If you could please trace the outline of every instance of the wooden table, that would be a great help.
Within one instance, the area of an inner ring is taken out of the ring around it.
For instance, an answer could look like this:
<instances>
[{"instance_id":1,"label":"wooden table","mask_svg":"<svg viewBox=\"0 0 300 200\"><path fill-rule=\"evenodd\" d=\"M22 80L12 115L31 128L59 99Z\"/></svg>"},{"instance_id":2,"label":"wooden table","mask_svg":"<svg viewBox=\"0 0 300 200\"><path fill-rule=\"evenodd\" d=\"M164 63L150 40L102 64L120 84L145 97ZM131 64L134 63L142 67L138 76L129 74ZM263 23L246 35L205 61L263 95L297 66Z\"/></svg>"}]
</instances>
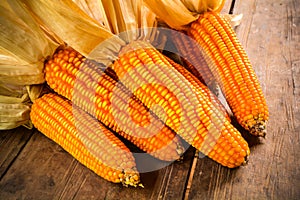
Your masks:
<instances>
[{"instance_id":1,"label":"wooden table","mask_svg":"<svg viewBox=\"0 0 300 200\"><path fill-rule=\"evenodd\" d=\"M182 161L174 163L157 171L141 174L145 188L125 188L118 184L110 183L99 177L79 163L60 147L35 130L28 130L22 127L12 130L0 132L0 199L289 199L300 199L300 150L299 146L300 118L300 5L296 0L236 0L227 2L223 12L243 13L244 17L241 24L236 31L250 58L259 78L270 109L270 120L268 124L268 131L266 139L259 139L249 136L245 136L251 148L251 156L248 164L237 169L230 169L223 167L206 157L200 158L196 157L194 149L190 148Z\"/></svg>"}]
</instances>

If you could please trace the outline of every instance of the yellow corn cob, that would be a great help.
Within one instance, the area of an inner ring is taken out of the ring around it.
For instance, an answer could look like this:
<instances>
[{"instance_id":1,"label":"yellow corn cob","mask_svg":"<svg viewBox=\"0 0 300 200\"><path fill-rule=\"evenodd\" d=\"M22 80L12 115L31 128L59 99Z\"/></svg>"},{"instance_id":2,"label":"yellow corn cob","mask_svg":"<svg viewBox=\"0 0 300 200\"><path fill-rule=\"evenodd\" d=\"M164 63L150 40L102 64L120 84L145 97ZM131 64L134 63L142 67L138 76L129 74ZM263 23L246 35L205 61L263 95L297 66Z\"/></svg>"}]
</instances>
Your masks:
<instances>
[{"instance_id":1,"label":"yellow corn cob","mask_svg":"<svg viewBox=\"0 0 300 200\"><path fill-rule=\"evenodd\" d=\"M115 80L116 76L108 70L104 72L99 64L87 59L71 48L68 48L60 50L54 54L52 59L48 60L45 64L45 68L46 80L50 87L60 94L71 100L73 103L97 118L105 125L115 131L120 135L131 142L144 151L162 160L172 161L180 158L184 150L179 137L171 129L164 125L162 121L157 118L120 83Z\"/></svg>"},{"instance_id":2,"label":"yellow corn cob","mask_svg":"<svg viewBox=\"0 0 300 200\"><path fill-rule=\"evenodd\" d=\"M118 58L111 67L116 73L122 83L130 89L134 94L138 98L156 114L164 120L166 124L179 134L182 138L202 152L223 165L231 168L239 166L246 162L247 157L250 153L248 145L237 130L231 125L224 111L220 110L220 105L215 105L214 97L209 96L208 90L203 84L199 85L188 71L183 68L179 70L174 69L171 63L161 54L149 44L140 41L136 41L122 48ZM161 109L153 108L156 104L162 107L165 112L161 112Z\"/></svg>"},{"instance_id":3,"label":"yellow corn cob","mask_svg":"<svg viewBox=\"0 0 300 200\"><path fill-rule=\"evenodd\" d=\"M265 136L266 133L265 128L269 113L262 90L256 75L252 67L245 51L239 41L234 31L228 22L219 14L215 12L208 12L201 15L198 20L192 23L188 32L200 45L203 49L203 53L207 61L212 72L217 80L219 85L227 100L238 122L247 130L254 135L261 136Z\"/></svg>"},{"instance_id":4,"label":"yellow corn cob","mask_svg":"<svg viewBox=\"0 0 300 200\"><path fill-rule=\"evenodd\" d=\"M177 63L176 63L171 59L167 57L166 58L170 64L190 82L194 87L199 89L206 93L207 98L209 98L209 99L224 115L228 121L231 121L231 119L227 111L220 101L219 101L218 97L213 94L207 87L203 86L203 82L200 82L202 81L198 79L189 72L187 70ZM189 66L192 67L194 66Z\"/></svg>"},{"instance_id":5,"label":"yellow corn cob","mask_svg":"<svg viewBox=\"0 0 300 200\"><path fill-rule=\"evenodd\" d=\"M36 100L32 106L30 116L34 126L50 139L51 139L61 146L77 160L100 176L111 182L117 183L121 183L126 186L130 185L135 186L139 185L140 179L136 166L134 158L132 154L129 150L117 137L94 118L85 112L71 104L71 102L55 94L49 93Z\"/></svg>"}]
</instances>

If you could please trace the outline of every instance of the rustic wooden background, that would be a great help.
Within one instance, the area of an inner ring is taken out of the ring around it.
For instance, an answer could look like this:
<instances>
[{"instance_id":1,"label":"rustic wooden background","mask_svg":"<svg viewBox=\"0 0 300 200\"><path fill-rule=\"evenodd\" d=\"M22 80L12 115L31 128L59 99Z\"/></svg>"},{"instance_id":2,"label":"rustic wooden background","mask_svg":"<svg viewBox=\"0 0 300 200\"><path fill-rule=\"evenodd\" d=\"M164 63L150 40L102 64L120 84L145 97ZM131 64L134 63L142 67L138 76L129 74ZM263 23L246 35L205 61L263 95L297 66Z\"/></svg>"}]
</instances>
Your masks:
<instances>
[{"instance_id":1,"label":"rustic wooden background","mask_svg":"<svg viewBox=\"0 0 300 200\"><path fill-rule=\"evenodd\" d=\"M268 124L268 131L266 139L257 139L244 134L251 148L251 155L248 165L235 169L229 169L221 166L208 158L197 158L192 147L186 154L183 160L157 171L142 174L142 178L145 188L125 188L120 185L107 182L80 164L60 147L35 130L28 130L22 127L12 130L0 132L0 199L173 199L280 199L295 200L300 198L300 150L299 146L300 118L300 2L296 0L237 0L227 2L223 12L225 13L244 14L241 24L236 31L250 58L259 78L270 109L270 120Z\"/></svg>"}]
</instances>

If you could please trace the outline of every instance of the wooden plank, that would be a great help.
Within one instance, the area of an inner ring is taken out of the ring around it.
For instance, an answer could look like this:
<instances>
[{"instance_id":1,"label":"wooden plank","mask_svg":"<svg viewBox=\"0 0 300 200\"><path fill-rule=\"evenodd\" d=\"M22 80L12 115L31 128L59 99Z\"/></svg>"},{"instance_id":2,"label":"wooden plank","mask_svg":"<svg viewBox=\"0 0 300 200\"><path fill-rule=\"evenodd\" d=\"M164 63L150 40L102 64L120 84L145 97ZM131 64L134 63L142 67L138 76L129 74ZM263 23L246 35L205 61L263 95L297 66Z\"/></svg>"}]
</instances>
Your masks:
<instances>
[{"instance_id":1,"label":"wooden plank","mask_svg":"<svg viewBox=\"0 0 300 200\"><path fill-rule=\"evenodd\" d=\"M299 71L293 70L300 59L299 43L300 39L300 25L299 16L300 10L297 1L261 1L255 1L255 11L252 16L253 21L251 25L248 40L245 40L245 44L248 50L254 66L262 83L269 104L271 117L268 128L268 136L264 145L257 152L265 156L260 167L267 166L254 183L260 185L264 188L264 194L251 194L252 198L259 197L263 197L281 199L299 199L300 195L299 184L300 186L299 155L299 123L296 123L296 115L299 119L300 109L297 105L300 96L295 92L295 88L299 86L295 78L299 76ZM242 12L246 12L246 8L241 6Z\"/></svg>"},{"instance_id":2,"label":"wooden plank","mask_svg":"<svg viewBox=\"0 0 300 200\"><path fill-rule=\"evenodd\" d=\"M68 178L68 173L76 164L73 158L69 156L59 147L42 135L36 132L35 132L31 139L17 158L0 182L0 192L3 199L12 199L16 198L23 199L41 199L42 196L45 199L51 199L60 192Z\"/></svg>"},{"instance_id":3,"label":"wooden plank","mask_svg":"<svg viewBox=\"0 0 300 200\"><path fill-rule=\"evenodd\" d=\"M0 180L5 174L7 170L10 166L11 164L26 144L31 135L32 131L32 130L27 129L24 127L18 127L18 128L11 130L0 131Z\"/></svg>"},{"instance_id":4,"label":"wooden plank","mask_svg":"<svg viewBox=\"0 0 300 200\"><path fill-rule=\"evenodd\" d=\"M299 97L299 70L298 65L300 56L299 47L300 35L299 29L300 25L299 20L299 15L300 11L296 1L288 1L288 0L276 2L271 0L257 0L241 1L237 1L234 9L234 13L243 13L244 17L242 23L237 29L238 35L247 52L261 82L270 110L270 120L268 126L268 133L265 140L256 140L252 137L246 137L251 147L251 155L248 165L232 170L216 165L208 160L198 161L196 168L197 173L195 173L189 199L299 199L300 195L299 184L300 186L299 135L299 120L300 116Z\"/></svg>"}]
</instances>

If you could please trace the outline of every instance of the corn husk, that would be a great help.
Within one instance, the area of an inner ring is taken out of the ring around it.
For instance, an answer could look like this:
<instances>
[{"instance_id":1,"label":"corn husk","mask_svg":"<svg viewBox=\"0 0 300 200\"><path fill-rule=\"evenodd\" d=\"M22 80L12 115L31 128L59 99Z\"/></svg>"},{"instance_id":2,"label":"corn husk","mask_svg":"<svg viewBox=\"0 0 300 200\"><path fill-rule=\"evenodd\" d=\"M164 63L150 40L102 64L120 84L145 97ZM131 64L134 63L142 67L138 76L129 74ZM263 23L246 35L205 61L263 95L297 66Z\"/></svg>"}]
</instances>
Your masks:
<instances>
[{"instance_id":1,"label":"corn husk","mask_svg":"<svg viewBox=\"0 0 300 200\"><path fill-rule=\"evenodd\" d=\"M21 0L22 4L26 7L43 27L46 27L70 46L88 58L93 59L108 66L116 59L121 48L131 41L136 40L156 41L162 47L166 39L163 37L159 39L158 31L156 30L157 24L154 13L149 10L142 2L142 0L123 1L119 0L108 1L90 0L83 1L75 0L51 1L41 0L31 1Z\"/></svg>"},{"instance_id":2,"label":"corn husk","mask_svg":"<svg viewBox=\"0 0 300 200\"><path fill-rule=\"evenodd\" d=\"M38 85L30 85L26 86L5 84L1 83L0 86L0 130L11 129L22 125L28 128L33 128L29 117L30 109L32 102L40 96L43 90L44 84Z\"/></svg>"},{"instance_id":3,"label":"corn husk","mask_svg":"<svg viewBox=\"0 0 300 200\"><path fill-rule=\"evenodd\" d=\"M46 27L69 45L84 55L88 55L90 51L92 51L95 46L108 39L115 36L105 28L98 22L90 17L78 7L75 3L70 0L57 1L57 0L52 1L42 0L31 1L21 0L24 6L28 7L30 11L44 27ZM115 40L112 44L116 50L122 45L122 41L117 41Z\"/></svg>"},{"instance_id":4,"label":"corn husk","mask_svg":"<svg viewBox=\"0 0 300 200\"><path fill-rule=\"evenodd\" d=\"M47 28L48 32L51 32L65 42L70 46L85 56L89 57L90 52L102 43L104 42L108 45L103 46L103 49L99 50L99 54L103 54L102 59L97 61L107 64L111 63L111 59L116 58L117 54L123 45L125 45L124 41L117 37L104 26L102 22L99 22L92 18L71 0L64 0L60 1L56 0L51 1L43 0L28 1L24 0L20 0L22 7L29 10L29 11L42 26Z\"/></svg>"},{"instance_id":5,"label":"corn husk","mask_svg":"<svg viewBox=\"0 0 300 200\"><path fill-rule=\"evenodd\" d=\"M142 40L146 41L150 43L154 46L158 48L163 48L166 41L166 37L159 34L160 32L157 27L158 27L158 22L154 13L147 7L145 5L142 0L127 0L129 1L115 0L110 1L102 0L87 0L83 2L79 0L72 0L83 10L90 16L101 24L111 32L116 35L120 38L127 43L136 40Z\"/></svg>"},{"instance_id":6,"label":"corn husk","mask_svg":"<svg viewBox=\"0 0 300 200\"><path fill-rule=\"evenodd\" d=\"M25 13L19 12L22 17L22 19L14 12L4 4L5 2L1 2L0 9L1 16L0 21L1 26L0 33L0 69L1 67L0 76L0 83L6 83L20 85L39 84L44 82L43 72L42 74L44 58L53 52L53 50L44 36L37 24L31 23L33 21L30 16Z\"/></svg>"},{"instance_id":7,"label":"corn husk","mask_svg":"<svg viewBox=\"0 0 300 200\"><path fill-rule=\"evenodd\" d=\"M83 1L77 0L73 0L79 7L91 17L97 21L114 34L119 36L127 43L134 40L147 40L151 42L156 38L154 35L158 35L157 29L157 24L156 15L152 12L144 5L142 0L130 0L126 1L118 0L113 0L109 1L103 0L89 0Z\"/></svg>"},{"instance_id":8,"label":"corn husk","mask_svg":"<svg viewBox=\"0 0 300 200\"><path fill-rule=\"evenodd\" d=\"M86 1L78 0L73 0L74 3L83 11L87 14L93 19L94 19L105 28L109 31L111 31L111 28L109 24L110 24L105 12L103 5L101 0L84 0Z\"/></svg>"},{"instance_id":9,"label":"corn husk","mask_svg":"<svg viewBox=\"0 0 300 200\"><path fill-rule=\"evenodd\" d=\"M200 14L207 11L212 10L219 12L224 7L225 0L144 0L145 4L160 18L165 22L171 27L178 30L185 30L187 25L192 22L196 20Z\"/></svg>"},{"instance_id":10,"label":"corn husk","mask_svg":"<svg viewBox=\"0 0 300 200\"><path fill-rule=\"evenodd\" d=\"M140 25L139 15L141 7L141 1L132 0L124 1L113 0L109 1L105 1L104 6L107 18L109 19L110 24L112 33L117 34L119 34L123 32L127 32L128 33L124 35L123 39L127 42L128 42L137 38L138 33L138 29ZM134 30L136 31L131 31Z\"/></svg>"},{"instance_id":11,"label":"corn husk","mask_svg":"<svg viewBox=\"0 0 300 200\"><path fill-rule=\"evenodd\" d=\"M0 6L0 23L1 27L0 32L0 111L0 130L7 129L11 129L22 125L28 128L32 128L29 116L31 103L39 97L43 88L44 78L43 70L44 60L50 55L51 55L59 44L48 39L30 14L20 7L14 0L10 1L1 1Z\"/></svg>"},{"instance_id":12,"label":"corn husk","mask_svg":"<svg viewBox=\"0 0 300 200\"><path fill-rule=\"evenodd\" d=\"M108 27L111 32L121 39L127 44L133 41L137 40L141 40L146 41L151 44L155 47L159 49L163 49L167 38L164 34L159 34L162 30L158 28L158 22L155 15L149 8L144 5L142 0L130 0L126 1L118 0L107 1L103 0L102 3L98 0L98 7L101 7L101 9L91 9L87 12L90 16L97 15L97 13L103 10L105 11L105 17L101 17L105 20L99 21L104 23L107 29ZM104 52L103 51L109 44L105 41L94 49L88 56L88 57L98 61L99 63L103 60L102 56ZM96 2L92 0L85 1L87 5L81 7L92 7L95 4L89 5L90 2ZM109 57L113 59L118 58L111 55ZM104 21L107 21L106 25Z\"/></svg>"}]
</instances>

